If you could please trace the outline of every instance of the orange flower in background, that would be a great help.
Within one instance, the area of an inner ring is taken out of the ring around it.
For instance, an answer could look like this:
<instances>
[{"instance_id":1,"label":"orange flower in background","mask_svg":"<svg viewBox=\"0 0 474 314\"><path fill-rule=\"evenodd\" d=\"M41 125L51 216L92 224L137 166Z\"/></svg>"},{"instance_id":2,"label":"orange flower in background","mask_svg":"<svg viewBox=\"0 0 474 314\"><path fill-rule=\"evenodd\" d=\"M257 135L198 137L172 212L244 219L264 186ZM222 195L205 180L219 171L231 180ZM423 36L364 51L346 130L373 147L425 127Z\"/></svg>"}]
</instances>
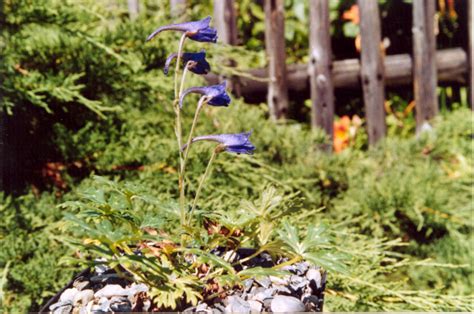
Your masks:
<instances>
[{"instance_id":1,"label":"orange flower in background","mask_svg":"<svg viewBox=\"0 0 474 314\"><path fill-rule=\"evenodd\" d=\"M334 125L334 133L333 146L334 152L338 153L342 151L346 148L350 146L351 142L355 139L358 129L362 126L363 122L361 118L357 115L353 115L352 119L345 115L338 120L334 122L333 127Z\"/></svg>"},{"instance_id":2,"label":"orange flower in background","mask_svg":"<svg viewBox=\"0 0 474 314\"><path fill-rule=\"evenodd\" d=\"M351 119L347 116L343 116L338 120L334 122L334 131L333 148L336 153L338 153L345 149L349 144L349 134Z\"/></svg>"},{"instance_id":3,"label":"orange flower in background","mask_svg":"<svg viewBox=\"0 0 474 314\"><path fill-rule=\"evenodd\" d=\"M357 25L359 24L360 20L359 13L359 9L357 5L352 5L350 9L344 12L342 16L344 20L349 20L353 23Z\"/></svg>"}]
</instances>

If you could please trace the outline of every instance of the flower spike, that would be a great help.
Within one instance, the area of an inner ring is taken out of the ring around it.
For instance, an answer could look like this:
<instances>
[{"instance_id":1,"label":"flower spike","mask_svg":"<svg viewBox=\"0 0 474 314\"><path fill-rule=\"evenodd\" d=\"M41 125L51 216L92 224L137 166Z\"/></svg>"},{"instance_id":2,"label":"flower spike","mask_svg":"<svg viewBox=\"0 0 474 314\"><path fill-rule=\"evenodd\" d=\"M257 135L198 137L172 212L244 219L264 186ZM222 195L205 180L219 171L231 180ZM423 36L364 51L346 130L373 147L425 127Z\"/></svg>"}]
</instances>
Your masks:
<instances>
[{"instance_id":1,"label":"flower spike","mask_svg":"<svg viewBox=\"0 0 474 314\"><path fill-rule=\"evenodd\" d=\"M183 53L181 57L184 63L186 64L190 61L194 61L188 66L188 70L196 74L205 75L210 71L210 66L205 58L206 54L205 50L201 50L200 52L194 53ZM168 56L165 63L164 70L165 75L169 74L168 73L169 67L172 60L177 57L177 53L173 53Z\"/></svg>"},{"instance_id":2,"label":"flower spike","mask_svg":"<svg viewBox=\"0 0 474 314\"><path fill-rule=\"evenodd\" d=\"M173 24L162 26L155 30L152 34L147 37L147 42L163 31L171 30L180 31L186 33L187 37L195 41L202 42L210 42L215 43L217 40L217 30L209 26L211 19L212 18L209 16L201 20L182 23L177 24Z\"/></svg>"},{"instance_id":3,"label":"flower spike","mask_svg":"<svg viewBox=\"0 0 474 314\"><path fill-rule=\"evenodd\" d=\"M180 108L182 108L183 101L185 96L190 93L197 93L208 97L207 104L215 106L228 106L231 101L229 96L226 91L226 81L223 81L221 84L209 86L199 87L192 87L188 89L183 92L180 98L179 103Z\"/></svg>"},{"instance_id":4,"label":"flower spike","mask_svg":"<svg viewBox=\"0 0 474 314\"><path fill-rule=\"evenodd\" d=\"M249 138L252 132L253 131L248 132L233 134L227 134L211 135L199 136L192 139L191 143L199 141L212 141L220 143L223 147L225 151L233 153L242 154L252 154L256 147L250 142ZM186 149L187 145L182 146L183 151Z\"/></svg>"}]
</instances>

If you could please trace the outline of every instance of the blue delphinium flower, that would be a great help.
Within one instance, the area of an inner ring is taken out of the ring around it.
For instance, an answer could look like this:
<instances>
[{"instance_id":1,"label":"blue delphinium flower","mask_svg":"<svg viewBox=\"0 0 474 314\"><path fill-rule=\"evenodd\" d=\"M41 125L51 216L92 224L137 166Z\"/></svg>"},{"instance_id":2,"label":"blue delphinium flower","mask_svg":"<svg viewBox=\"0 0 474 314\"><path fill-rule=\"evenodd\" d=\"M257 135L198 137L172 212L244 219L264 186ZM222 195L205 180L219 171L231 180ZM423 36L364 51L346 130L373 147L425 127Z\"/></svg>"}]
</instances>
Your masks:
<instances>
[{"instance_id":1,"label":"blue delphinium flower","mask_svg":"<svg viewBox=\"0 0 474 314\"><path fill-rule=\"evenodd\" d=\"M252 154L256 147L250 142L249 138L252 132L248 132L233 134L227 134L211 135L199 136L192 139L191 143L199 141L214 141L222 144L224 150L228 152L240 154ZM186 149L186 144L182 149L182 150Z\"/></svg>"},{"instance_id":2,"label":"blue delphinium flower","mask_svg":"<svg viewBox=\"0 0 474 314\"><path fill-rule=\"evenodd\" d=\"M215 43L217 40L217 30L209 26L211 19L210 15L208 17L201 20L176 24L172 24L160 27L147 37L147 42L153 38L158 34L163 31L172 30L180 31L186 33L187 37L195 41L202 42L210 42Z\"/></svg>"},{"instance_id":3,"label":"blue delphinium flower","mask_svg":"<svg viewBox=\"0 0 474 314\"><path fill-rule=\"evenodd\" d=\"M231 100L229 96L226 91L226 81L223 81L221 84L209 86L197 87L192 87L184 91L181 96L179 101L179 105L181 108L185 96L190 93L197 93L208 97L207 104L215 106L228 106Z\"/></svg>"},{"instance_id":4,"label":"blue delphinium flower","mask_svg":"<svg viewBox=\"0 0 474 314\"><path fill-rule=\"evenodd\" d=\"M207 74L210 70L210 65L205 58L206 54L205 50L201 50L200 52L194 53L186 53L188 52L183 53L181 57L184 63L186 64L190 61L192 61L190 65L188 65L188 70L196 74L202 75ZM173 53L167 57L164 68L165 75L169 74L168 73L169 66L172 60L177 57L177 53Z\"/></svg>"}]
</instances>

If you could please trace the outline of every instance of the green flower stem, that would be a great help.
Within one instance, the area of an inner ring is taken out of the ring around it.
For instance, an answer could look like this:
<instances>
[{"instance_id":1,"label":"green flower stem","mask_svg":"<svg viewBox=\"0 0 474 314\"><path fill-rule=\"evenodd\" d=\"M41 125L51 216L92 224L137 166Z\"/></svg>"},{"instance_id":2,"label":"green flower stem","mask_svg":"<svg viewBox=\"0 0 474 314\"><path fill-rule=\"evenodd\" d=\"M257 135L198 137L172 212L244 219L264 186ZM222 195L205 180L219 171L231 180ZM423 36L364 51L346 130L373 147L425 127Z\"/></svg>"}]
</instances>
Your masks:
<instances>
[{"instance_id":1,"label":"green flower stem","mask_svg":"<svg viewBox=\"0 0 474 314\"><path fill-rule=\"evenodd\" d=\"M213 152L210 158L205 171L203 175L200 180L198 187L192 206L189 216L189 220L188 223L190 223L198 200L205 181L208 176L209 176L212 164L214 161L218 153L222 151L222 147L223 146L219 145L213 150Z\"/></svg>"},{"instance_id":2,"label":"green flower stem","mask_svg":"<svg viewBox=\"0 0 474 314\"><path fill-rule=\"evenodd\" d=\"M207 102L209 100L207 96L204 96L200 98L200 99L197 106L193 120L189 135L188 134L188 139L186 143L186 147L184 151L183 150L184 156L184 161L182 169L183 173L184 173L187 160L191 145L192 138L199 115L200 112L202 108Z\"/></svg>"},{"instance_id":3,"label":"green flower stem","mask_svg":"<svg viewBox=\"0 0 474 314\"><path fill-rule=\"evenodd\" d=\"M185 32L181 37L179 44L178 50L175 70L174 77L174 87L175 99L173 105L175 112L176 116L175 129L178 145L178 149L180 165L181 170L184 161L183 156L181 152L182 142L182 137L181 116L180 112L179 101L180 93L178 89L178 75L180 66L181 56L184 44L186 37L187 37ZM184 205L185 200L181 196L182 192L184 196L184 177L180 170L178 172L178 188L180 192L180 203L179 201L180 208L181 224L184 224L186 219L185 204ZM186 71L184 71L183 76L184 76ZM181 80L183 83L184 79Z\"/></svg>"},{"instance_id":4,"label":"green flower stem","mask_svg":"<svg viewBox=\"0 0 474 314\"><path fill-rule=\"evenodd\" d=\"M188 138L186 147L182 154L184 154L183 161L181 165L180 173L184 179L185 174L185 170L187 162L188 156L190 150L192 138L198 120L199 114L202 108L206 103L209 99L205 96L204 96L200 98L200 99L197 106ZM185 201L185 183L183 179L182 183L182 187L180 190L180 199L183 203L184 205Z\"/></svg>"},{"instance_id":5,"label":"green flower stem","mask_svg":"<svg viewBox=\"0 0 474 314\"><path fill-rule=\"evenodd\" d=\"M174 76L174 83L175 99L179 99L178 86L178 77L179 69L181 58L184 43L187 37L187 34L185 33L181 36L178 48L176 64Z\"/></svg>"},{"instance_id":6,"label":"green flower stem","mask_svg":"<svg viewBox=\"0 0 474 314\"><path fill-rule=\"evenodd\" d=\"M178 97L181 97L182 93L184 88L186 75L188 71L189 66L190 66L195 62L191 60L187 62L183 70L183 74L182 74L180 86L179 90Z\"/></svg>"}]
</instances>

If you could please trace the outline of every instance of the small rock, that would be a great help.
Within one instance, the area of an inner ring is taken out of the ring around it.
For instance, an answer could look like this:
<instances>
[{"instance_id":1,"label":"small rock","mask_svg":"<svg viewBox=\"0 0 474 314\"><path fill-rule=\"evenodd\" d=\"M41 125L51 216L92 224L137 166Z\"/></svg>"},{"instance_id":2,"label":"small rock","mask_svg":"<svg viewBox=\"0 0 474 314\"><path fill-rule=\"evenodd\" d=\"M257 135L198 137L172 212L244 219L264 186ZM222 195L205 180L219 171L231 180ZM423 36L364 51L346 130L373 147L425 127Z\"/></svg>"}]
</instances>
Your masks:
<instances>
[{"instance_id":1,"label":"small rock","mask_svg":"<svg viewBox=\"0 0 474 314\"><path fill-rule=\"evenodd\" d=\"M321 279L322 279L320 271L316 269L312 268L311 269L310 268L306 274L306 278L311 282L312 280L316 286L317 289L321 288Z\"/></svg>"},{"instance_id":2,"label":"small rock","mask_svg":"<svg viewBox=\"0 0 474 314\"><path fill-rule=\"evenodd\" d=\"M64 305L59 307L52 311L53 314L68 314L72 312L72 310L73 306L70 304L66 305Z\"/></svg>"},{"instance_id":3,"label":"small rock","mask_svg":"<svg viewBox=\"0 0 474 314\"><path fill-rule=\"evenodd\" d=\"M265 289L257 293L252 297L250 297L254 300L256 300L262 302L266 299L271 298L276 290L275 288L268 288L270 289Z\"/></svg>"},{"instance_id":4,"label":"small rock","mask_svg":"<svg viewBox=\"0 0 474 314\"><path fill-rule=\"evenodd\" d=\"M286 271L288 271L292 273L296 273L297 271L297 269L295 265L289 265L282 267L281 270Z\"/></svg>"},{"instance_id":5,"label":"small rock","mask_svg":"<svg viewBox=\"0 0 474 314\"><path fill-rule=\"evenodd\" d=\"M250 313L250 306L248 302L237 296L229 296L228 299L228 304L225 309L226 314L227 313Z\"/></svg>"},{"instance_id":6,"label":"small rock","mask_svg":"<svg viewBox=\"0 0 474 314\"><path fill-rule=\"evenodd\" d=\"M75 288L70 288L68 289L67 289L61 294L60 299L59 301L64 302L68 302L72 304L75 296L79 291Z\"/></svg>"},{"instance_id":7,"label":"small rock","mask_svg":"<svg viewBox=\"0 0 474 314\"><path fill-rule=\"evenodd\" d=\"M275 276L269 276L269 278L273 284L280 285L284 285L282 286L288 285L288 277L286 276L283 278Z\"/></svg>"},{"instance_id":8,"label":"small rock","mask_svg":"<svg viewBox=\"0 0 474 314\"><path fill-rule=\"evenodd\" d=\"M91 312L98 312L96 311L103 312L109 312L110 310L110 300L105 297L101 297L97 305L93 305L91 310L93 311Z\"/></svg>"},{"instance_id":9,"label":"small rock","mask_svg":"<svg viewBox=\"0 0 474 314\"><path fill-rule=\"evenodd\" d=\"M263 299L263 303L265 311L265 312L269 312L271 309L271 304L273 300L273 297L269 298L268 298L264 300Z\"/></svg>"},{"instance_id":10,"label":"small rock","mask_svg":"<svg viewBox=\"0 0 474 314\"><path fill-rule=\"evenodd\" d=\"M274 312L301 312L305 311L305 307L303 303L295 297L278 295L273 298L273 299L271 303L271 311Z\"/></svg>"},{"instance_id":11,"label":"small rock","mask_svg":"<svg viewBox=\"0 0 474 314\"><path fill-rule=\"evenodd\" d=\"M302 275L307 272L307 271L309 267L310 266L308 262L302 262L295 264L297 274L300 275Z\"/></svg>"},{"instance_id":12,"label":"small rock","mask_svg":"<svg viewBox=\"0 0 474 314\"><path fill-rule=\"evenodd\" d=\"M145 293L149 291L149 290L148 286L142 283L138 284L132 283L132 284L128 290L131 295L133 295L137 294L141 292L145 292Z\"/></svg>"},{"instance_id":13,"label":"small rock","mask_svg":"<svg viewBox=\"0 0 474 314\"><path fill-rule=\"evenodd\" d=\"M252 288L254 281L253 279L247 279L243 281L244 289L245 292L247 292Z\"/></svg>"},{"instance_id":14,"label":"small rock","mask_svg":"<svg viewBox=\"0 0 474 314\"><path fill-rule=\"evenodd\" d=\"M117 284L123 283L126 281L117 274L111 273L113 274L101 274L90 278L90 281L94 283Z\"/></svg>"},{"instance_id":15,"label":"small rock","mask_svg":"<svg viewBox=\"0 0 474 314\"><path fill-rule=\"evenodd\" d=\"M97 298L107 297L120 296L126 296L130 293L129 292L128 290L123 288L119 285L106 285L105 287L96 292L95 292L94 296Z\"/></svg>"},{"instance_id":16,"label":"small rock","mask_svg":"<svg viewBox=\"0 0 474 314\"><path fill-rule=\"evenodd\" d=\"M317 296L313 295L309 295L303 299L303 303L305 304L306 308L306 310L311 311L320 311L320 309L323 304L323 299L319 299Z\"/></svg>"},{"instance_id":17,"label":"small rock","mask_svg":"<svg viewBox=\"0 0 474 314\"><path fill-rule=\"evenodd\" d=\"M142 309L144 312L148 312L150 310L151 306L151 301L148 299L147 299L143 301L143 305Z\"/></svg>"},{"instance_id":18,"label":"small rock","mask_svg":"<svg viewBox=\"0 0 474 314\"><path fill-rule=\"evenodd\" d=\"M292 275L290 278L290 282L289 286L295 291L297 291L305 287L309 282L305 277L303 277L296 275Z\"/></svg>"},{"instance_id":19,"label":"small rock","mask_svg":"<svg viewBox=\"0 0 474 314\"><path fill-rule=\"evenodd\" d=\"M247 301L250 306L250 310L252 313L255 312L260 313L262 310L263 304L261 302L253 300L248 300L250 301Z\"/></svg>"},{"instance_id":20,"label":"small rock","mask_svg":"<svg viewBox=\"0 0 474 314\"><path fill-rule=\"evenodd\" d=\"M264 277L254 280L263 287L265 288L269 288L272 282L268 277Z\"/></svg>"},{"instance_id":21,"label":"small rock","mask_svg":"<svg viewBox=\"0 0 474 314\"><path fill-rule=\"evenodd\" d=\"M52 311L57 310L55 309L65 306L73 304L69 301L58 301L58 302L53 304L49 306L50 311Z\"/></svg>"},{"instance_id":22,"label":"small rock","mask_svg":"<svg viewBox=\"0 0 474 314\"><path fill-rule=\"evenodd\" d=\"M113 297L110 301L110 309L114 312L130 312L132 311L132 307L128 299L123 297L119 298L120 297Z\"/></svg>"},{"instance_id":23,"label":"small rock","mask_svg":"<svg viewBox=\"0 0 474 314\"><path fill-rule=\"evenodd\" d=\"M109 270L109 267L103 264L96 264L94 268L95 273L97 273L99 275L104 273ZM106 260L104 259L97 259L94 261L98 262L102 262Z\"/></svg>"},{"instance_id":24,"label":"small rock","mask_svg":"<svg viewBox=\"0 0 474 314\"><path fill-rule=\"evenodd\" d=\"M78 305L80 303L83 305L85 305L89 303L93 298L94 297L94 293L93 290L89 289L87 289L85 290L79 291L75 296L73 301L74 305Z\"/></svg>"},{"instance_id":25,"label":"small rock","mask_svg":"<svg viewBox=\"0 0 474 314\"><path fill-rule=\"evenodd\" d=\"M201 303L197 305L195 312L197 313L208 314L212 314L213 310L209 308L207 304L205 303Z\"/></svg>"},{"instance_id":26,"label":"small rock","mask_svg":"<svg viewBox=\"0 0 474 314\"><path fill-rule=\"evenodd\" d=\"M80 291L82 290L89 285L89 281L83 276L79 276L73 283L73 287L79 290Z\"/></svg>"},{"instance_id":27,"label":"small rock","mask_svg":"<svg viewBox=\"0 0 474 314\"><path fill-rule=\"evenodd\" d=\"M276 290L278 293L282 293L291 294L291 290L286 286L282 285L273 285L273 286Z\"/></svg>"}]
</instances>

